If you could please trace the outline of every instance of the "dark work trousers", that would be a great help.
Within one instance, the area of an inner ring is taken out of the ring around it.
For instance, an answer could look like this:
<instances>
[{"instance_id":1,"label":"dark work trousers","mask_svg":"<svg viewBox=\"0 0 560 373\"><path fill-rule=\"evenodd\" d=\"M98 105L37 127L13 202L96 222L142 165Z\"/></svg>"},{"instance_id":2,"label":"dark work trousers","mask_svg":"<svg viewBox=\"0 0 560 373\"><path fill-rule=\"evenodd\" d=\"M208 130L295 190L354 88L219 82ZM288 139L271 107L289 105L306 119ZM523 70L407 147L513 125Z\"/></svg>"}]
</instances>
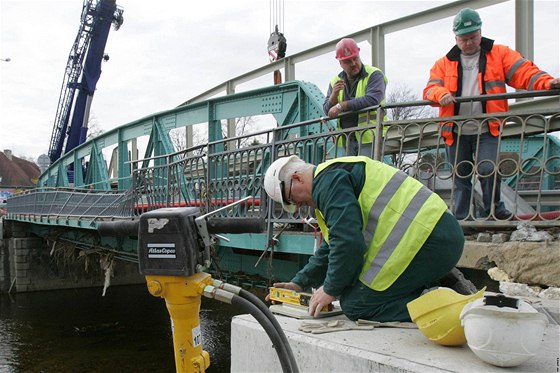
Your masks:
<instances>
[{"instance_id":1,"label":"dark work trousers","mask_svg":"<svg viewBox=\"0 0 560 373\"><path fill-rule=\"evenodd\" d=\"M477 135L462 135L455 139L453 145L446 147L449 161L454 168L456 174L454 177L454 214L458 220L462 220L468 217L471 204L473 187L472 183L473 175L473 165L476 166L475 173L481 182L482 197L484 208L484 217L489 216L491 212L492 204L494 204L494 213L498 215L506 210L504 203L501 201L500 178L496 166L497 162L499 138L487 132L480 134L480 140ZM477 218L475 213L471 218ZM495 189L494 185L499 185Z\"/></svg>"},{"instance_id":2,"label":"dark work trousers","mask_svg":"<svg viewBox=\"0 0 560 373\"><path fill-rule=\"evenodd\" d=\"M432 233L407 268L395 282L386 291L374 291L359 281L353 286L346 289L340 298L340 303L345 315L352 320L363 319L383 322L388 321L411 321L405 304L419 297L423 290L439 285L439 280L452 270L459 260L462 254L464 245L464 237L463 232L456 218L446 211L438 222Z\"/></svg>"}]
</instances>

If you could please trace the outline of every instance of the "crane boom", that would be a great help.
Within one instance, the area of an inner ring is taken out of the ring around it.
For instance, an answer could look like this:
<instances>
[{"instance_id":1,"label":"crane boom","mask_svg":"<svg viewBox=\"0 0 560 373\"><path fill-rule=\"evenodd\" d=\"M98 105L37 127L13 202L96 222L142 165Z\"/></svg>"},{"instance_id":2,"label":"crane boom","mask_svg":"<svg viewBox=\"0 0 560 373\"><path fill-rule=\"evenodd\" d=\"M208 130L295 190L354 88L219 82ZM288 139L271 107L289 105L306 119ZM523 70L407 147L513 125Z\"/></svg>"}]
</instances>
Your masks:
<instances>
[{"instance_id":1,"label":"crane boom","mask_svg":"<svg viewBox=\"0 0 560 373\"><path fill-rule=\"evenodd\" d=\"M67 152L84 142L87 134L87 124L89 113L89 109L96 85L101 73L101 62L104 57L104 51L110 27L113 23L117 30L123 22L122 9L117 8L116 0L84 0L79 31L70 51L66 67L60 94L48 153L51 163L59 159L63 149ZM76 100L74 100L77 89L78 93Z\"/></svg>"}]
</instances>

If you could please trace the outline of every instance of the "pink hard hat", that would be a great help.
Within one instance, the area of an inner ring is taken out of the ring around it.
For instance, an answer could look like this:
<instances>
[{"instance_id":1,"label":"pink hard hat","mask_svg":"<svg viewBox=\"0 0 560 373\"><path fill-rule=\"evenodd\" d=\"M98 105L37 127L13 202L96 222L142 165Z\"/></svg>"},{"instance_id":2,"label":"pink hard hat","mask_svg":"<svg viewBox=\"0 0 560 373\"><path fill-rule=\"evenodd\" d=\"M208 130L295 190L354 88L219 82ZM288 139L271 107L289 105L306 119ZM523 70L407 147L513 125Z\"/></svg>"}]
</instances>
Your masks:
<instances>
[{"instance_id":1,"label":"pink hard hat","mask_svg":"<svg viewBox=\"0 0 560 373\"><path fill-rule=\"evenodd\" d=\"M360 49L357 44L353 39L349 38L343 38L337 43L336 48L336 60L345 60L354 57L359 54Z\"/></svg>"}]
</instances>

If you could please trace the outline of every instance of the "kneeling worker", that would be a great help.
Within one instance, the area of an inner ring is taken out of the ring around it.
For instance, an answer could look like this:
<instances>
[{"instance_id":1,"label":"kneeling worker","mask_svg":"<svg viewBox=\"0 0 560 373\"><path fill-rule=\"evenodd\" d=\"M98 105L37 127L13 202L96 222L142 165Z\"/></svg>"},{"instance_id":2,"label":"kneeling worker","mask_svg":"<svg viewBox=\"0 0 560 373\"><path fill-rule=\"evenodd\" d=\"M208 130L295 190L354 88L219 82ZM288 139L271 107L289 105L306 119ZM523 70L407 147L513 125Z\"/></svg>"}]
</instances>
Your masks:
<instances>
[{"instance_id":1,"label":"kneeling worker","mask_svg":"<svg viewBox=\"0 0 560 373\"><path fill-rule=\"evenodd\" d=\"M264 185L267 194L275 201L282 204L285 211L292 213L302 206L315 207L315 214L324 239L322 244L303 269L289 283L275 283L274 287L285 288L299 292L311 288L317 288L310 301L309 313L317 317L322 307L339 298L343 312L351 320L362 319L380 321L411 321L405 304L420 296L425 289L441 285L440 280L452 271L460 276L452 276L451 281L466 282L454 267L461 257L464 241L462 229L441 198L426 188L418 181L393 167L363 156L337 158L314 166L295 156L277 159L266 171Z\"/></svg>"}]
</instances>

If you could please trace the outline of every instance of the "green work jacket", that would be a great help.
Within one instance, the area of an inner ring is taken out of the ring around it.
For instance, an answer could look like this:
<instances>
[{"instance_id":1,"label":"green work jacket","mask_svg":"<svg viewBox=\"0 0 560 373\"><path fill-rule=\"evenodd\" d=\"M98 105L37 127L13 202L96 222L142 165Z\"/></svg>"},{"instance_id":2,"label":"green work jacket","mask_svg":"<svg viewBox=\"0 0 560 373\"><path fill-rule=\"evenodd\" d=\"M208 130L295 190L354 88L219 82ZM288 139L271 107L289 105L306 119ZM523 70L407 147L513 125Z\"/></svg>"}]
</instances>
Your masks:
<instances>
[{"instance_id":1,"label":"green work jacket","mask_svg":"<svg viewBox=\"0 0 560 373\"><path fill-rule=\"evenodd\" d=\"M342 157L322 163L315 168L315 178L328 167L336 163L365 162L365 183L358 197L362 215L362 234L367 248L363 260L363 265L359 278L363 284L376 291L386 290L403 273L432 232L436 224L447 209L447 205L437 194L433 193L418 181L393 167L366 157ZM321 211L317 207L315 211L317 220L325 241L328 245L329 239L329 221L325 220Z\"/></svg>"}]
</instances>

